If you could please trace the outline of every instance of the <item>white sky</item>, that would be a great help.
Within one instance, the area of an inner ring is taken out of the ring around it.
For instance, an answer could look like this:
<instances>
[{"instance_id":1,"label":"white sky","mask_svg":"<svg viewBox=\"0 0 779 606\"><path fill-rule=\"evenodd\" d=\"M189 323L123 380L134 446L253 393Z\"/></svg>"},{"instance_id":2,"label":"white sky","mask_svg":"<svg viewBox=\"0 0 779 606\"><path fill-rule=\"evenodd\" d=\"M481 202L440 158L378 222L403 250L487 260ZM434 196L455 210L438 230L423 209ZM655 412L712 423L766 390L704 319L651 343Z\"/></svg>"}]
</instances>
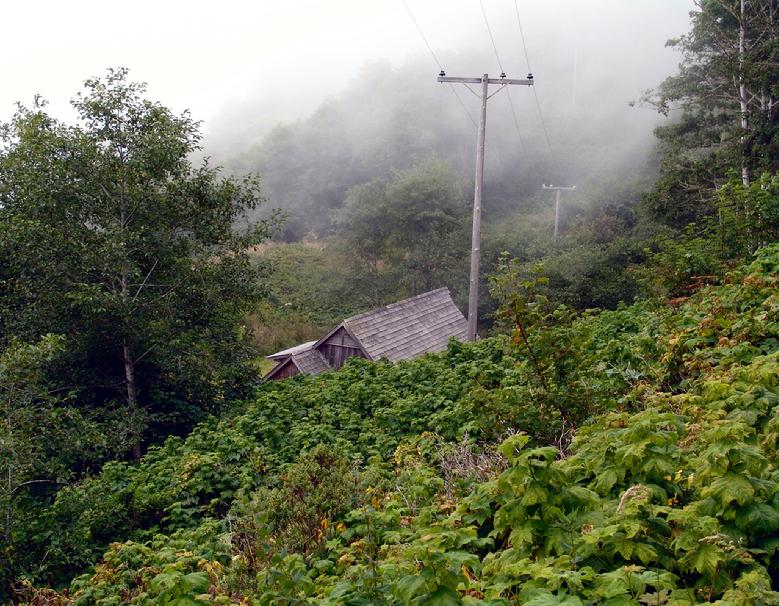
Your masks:
<instances>
[{"instance_id":1,"label":"white sky","mask_svg":"<svg viewBox=\"0 0 779 606\"><path fill-rule=\"evenodd\" d=\"M196 119L203 120L205 132L222 116L252 106L274 108L274 118L291 119L313 108L324 96L336 92L369 61L384 60L396 63L428 52L400 0L273 0L204 2L197 0L123 0L3 0L2 7L4 26L0 35L0 121L12 115L15 100L29 103L36 92L50 100L53 113L68 117L67 102L87 77L102 74L107 66L129 66L132 79L148 82L150 95L177 110L190 109ZM536 77L546 53L571 53L573 48L602 48L597 59L605 70L618 70L614 77L638 77L636 86L656 84L678 60L662 47L666 39L686 32L692 0L517 0ZM478 0L407 0L416 18L450 75L458 71L447 59L459 51L491 49ZM512 0L483 0L507 71L525 72ZM648 55L664 60L644 66ZM496 74L495 64L485 67Z\"/></svg>"}]
</instances>

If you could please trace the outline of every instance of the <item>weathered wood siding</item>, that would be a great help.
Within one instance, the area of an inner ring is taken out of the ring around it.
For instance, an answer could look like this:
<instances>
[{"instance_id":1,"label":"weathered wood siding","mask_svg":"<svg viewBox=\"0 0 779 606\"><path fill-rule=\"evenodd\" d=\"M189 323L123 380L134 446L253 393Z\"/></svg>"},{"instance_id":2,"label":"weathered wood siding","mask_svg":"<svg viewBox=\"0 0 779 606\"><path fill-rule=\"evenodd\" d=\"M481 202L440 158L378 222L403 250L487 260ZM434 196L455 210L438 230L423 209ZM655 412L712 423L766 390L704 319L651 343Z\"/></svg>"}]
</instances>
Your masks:
<instances>
[{"instance_id":1,"label":"weathered wood siding","mask_svg":"<svg viewBox=\"0 0 779 606\"><path fill-rule=\"evenodd\" d=\"M367 356L357 342L342 328L333 333L329 338L319 345L318 350L327 361L332 368L337 369L343 365L349 357L356 357L367 358Z\"/></svg>"},{"instance_id":2,"label":"weathered wood siding","mask_svg":"<svg viewBox=\"0 0 779 606\"><path fill-rule=\"evenodd\" d=\"M294 365L296 364L286 361L284 367L277 371L275 371L272 377L273 380L279 380L288 378L299 374L299 369Z\"/></svg>"}]
</instances>

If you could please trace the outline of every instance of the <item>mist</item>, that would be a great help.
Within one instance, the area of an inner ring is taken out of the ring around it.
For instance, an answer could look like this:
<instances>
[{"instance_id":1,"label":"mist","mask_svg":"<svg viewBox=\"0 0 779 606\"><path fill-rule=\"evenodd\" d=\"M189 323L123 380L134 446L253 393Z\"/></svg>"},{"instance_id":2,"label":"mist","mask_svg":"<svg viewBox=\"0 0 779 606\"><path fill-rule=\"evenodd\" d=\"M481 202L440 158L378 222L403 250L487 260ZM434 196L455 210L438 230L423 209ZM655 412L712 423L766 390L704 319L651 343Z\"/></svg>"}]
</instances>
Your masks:
<instances>
[{"instance_id":1,"label":"mist","mask_svg":"<svg viewBox=\"0 0 779 606\"><path fill-rule=\"evenodd\" d=\"M654 127L664 119L650 108L630 105L675 71L679 58L664 42L687 31L692 2L599 0L591 2L518 3L527 54L523 50L514 3L491 1L483 3L495 45L494 49L479 2L440 4L413 2L407 3L433 52L429 51L401 1L387 20L387 5L379 2L376 17L385 16L387 29L400 32L398 44L387 49L386 33L377 36L376 45L384 54L367 53L364 32L378 32L372 19L356 29L362 33L341 73L325 57L310 54L290 76L263 77L208 123L205 152L233 173L257 172L263 177L269 205L287 211L289 239L327 233L329 210L338 207L351 186L404 169L429 156L440 156L450 162L466 183L472 180L479 98L461 84L452 89L435 81L440 65L448 75L498 77L503 68L509 77L524 78L532 67L536 90L515 85L494 95L488 105L485 178L487 219L498 216L513 205L530 205L541 196L541 183L577 185L576 202L588 205L612 202L621 196L627 183L632 187L653 175Z\"/></svg>"},{"instance_id":2,"label":"mist","mask_svg":"<svg viewBox=\"0 0 779 606\"><path fill-rule=\"evenodd\" d=\"M498 206L532 202L542 183L577 184L577 199L602 199L623 184L641 179L653 154L652 130L662 118L649 109L628 105L673 72L679 59L664 42L687 31L692 0L554 0L542 3L526 0L406 1L411 17L402 0L318 2L297 0L282 3L229 1L222 3L142 0L120 15L91 0L69 2L17 3L6 8L8 20L14 23L0 42L4 56L16 58L4 64L0 106L3 117L11 116L15 100L29 103L37 92L52 102L48 109L58 117L73 118L66 100L78 91L79 82L112 66L127 66L133 79L148 82L150 96L179 112L189 110L205 132L202 154L233 173L255 172L263 176L269 208L278 207L305 219L292 233L326 233L329 210L340 205L350 186L406 168L431 154L449 160L466 185L472 181L478 99L462 86L455 87L466 111L448 86L435 82L440 66L450 75L499 75L502 67L509 77L524 77L532 67L536 90L514 86L492 97L488 108L485 211L487 219L498 216ZM527 56L519 32L516 11L521 17ZM483 8L493 35L499 63L482 12ZM415 20L437 58L432 58Z\"/></svg>"},{"instance_id":3,"label":"mist","mask_svg":"<svg viewBox=\"0 0 779 606\"><path fill-rule=\"evenodd\" d=\"M223 107L207 118L207 130L212 144L240 144L242 139L265 133L278 122L295 120L313 111L324 98L341 93L364 65L383 60L398 67L414 57L427 64L431 74L426 86L433 89L438 69L401 0L382 0L358 11L352 2L340 2L328 7L329 17L320 10L311 11L311 3L293 2L276 24L281 29L298 28L294 51L288 50L290 40L274 51L273 56L258 55L253 74L248 74L236 91L225 91ZM543 102L552 103L559 95L579 105L610 95L629 99L672 72L677 60L673 52L663 48L665 41L686 31L693 0L590 0L586 2L559 0L541 3L518 0L529 59L536 76L536 88ZM476 0L448 2L424 2L409 0L408 6L444 68L451 74L465 70L499 75L499 69L479 4ZM514 3L509 0L487 0L483 3L504 68L509 76L522 77L529 71L518 29ZM311 21L320 23L313 38ZM294 14L294 23L286 20Z\"/></svg>"}]
</instances>

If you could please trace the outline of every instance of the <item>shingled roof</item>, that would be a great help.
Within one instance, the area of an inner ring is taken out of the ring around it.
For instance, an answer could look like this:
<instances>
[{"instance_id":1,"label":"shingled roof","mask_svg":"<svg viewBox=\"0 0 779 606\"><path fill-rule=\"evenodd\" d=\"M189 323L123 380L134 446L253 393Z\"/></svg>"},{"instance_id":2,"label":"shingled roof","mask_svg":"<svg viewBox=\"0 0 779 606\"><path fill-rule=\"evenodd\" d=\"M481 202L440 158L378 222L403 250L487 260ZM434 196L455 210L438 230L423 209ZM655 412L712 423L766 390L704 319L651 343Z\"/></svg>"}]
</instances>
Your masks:
<instances>
[{"instance_id":1,"label":"shingled roof","mask_svg":"<svg viewBox=\"0 0 779 606\"><path fill-rule=\"evenodd\" d=\"M315 375L332 369L325 359L313 346L316 342L312 341L266 357L277 361L277 365L264 377L267 380L271 379L289 365L294 365L299 373ZM285 352L293 352L283 356L279 355Z\"/></svg>"},{"instance_id":2,"label":"shingled roof","mask_svg":"<svg viewBox=\"0 0 779 606\"><path fill-rule=\"evenodd\" d=\"M305 343L266 357L277 361L277 365L264 379L289 377L297 372L316 375L327 370L340 368L346 358L356 356L377 360L384 358L392 362L414 358L427 353L445 350L451 337L465 341L467 337L467 320L455 305L447 288L441 288L370 311L347 318L318 341Z\"/></svg>"},{"instance_id":3,"label":"shingled roof","mask_svg":"<svg viewBox=\"0 0 779 606\"><path fill-rule=\"evenodd\" d=\"M292 355L292 359L295 364L302 373L311 374L318 374L331 369L324 357L315 349L311 349Z\"/></svg>"},{"instance_id":4,"label":"shingled roof","mask_svg":"<svg viewBox=\"0 0 779 606\"><path fill-rule=\"evenodd\" d=\"M359 342L366 353L374 360L385 358L391 361L410 359L427 353L445 350L451 337L461 340L467 340L467 320L455 305L447 288L440 288L390 305L345 319L343 325Z\"/></svg>"}]
</instances>

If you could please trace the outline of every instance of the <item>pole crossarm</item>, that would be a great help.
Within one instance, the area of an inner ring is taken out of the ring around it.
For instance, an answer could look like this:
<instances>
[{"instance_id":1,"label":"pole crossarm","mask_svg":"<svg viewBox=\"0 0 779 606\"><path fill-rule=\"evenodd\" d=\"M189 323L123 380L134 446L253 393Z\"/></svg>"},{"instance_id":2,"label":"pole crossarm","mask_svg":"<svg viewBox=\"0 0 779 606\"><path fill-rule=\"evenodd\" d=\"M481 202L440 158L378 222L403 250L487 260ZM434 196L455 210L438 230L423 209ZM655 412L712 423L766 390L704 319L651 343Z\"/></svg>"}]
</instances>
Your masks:
<instances>
[{"instance_id":1,"label":"pole crossarm","mask_svg":"<svg viewBox=\"0 0 779 606\"><path fill-rule=\"evenodd\" d=\"M507 88L507 86L508 85L504 84L501 86L496 90L495 91L488 95L487 99L489 99L503 90Z\"/></svg>"},{"instance_id":2,"label":"pole crossarm","mask_svg":"<svg viewBox=\"0 0 779 606\"><path fill-rule=\"evenodd\" d=\"M576 185L568 187L558 186L548 185L542 184L542 189L551 190L576 190Z\"/></svg>"},{"instance_id":3,"label":"pole crossarm","mask_svg":"<svg viewBox=\"0 0 779 606\"><path fill-rule=\"evenodd\" d=\"M520 79L498 78L487 78L487 84L520 85L533 86L535 80L531 79ZM461 77L439 76L437 79L438 82L447 83L482 83L485 78L475 77Z\"/></svg>"}]
</instances>

